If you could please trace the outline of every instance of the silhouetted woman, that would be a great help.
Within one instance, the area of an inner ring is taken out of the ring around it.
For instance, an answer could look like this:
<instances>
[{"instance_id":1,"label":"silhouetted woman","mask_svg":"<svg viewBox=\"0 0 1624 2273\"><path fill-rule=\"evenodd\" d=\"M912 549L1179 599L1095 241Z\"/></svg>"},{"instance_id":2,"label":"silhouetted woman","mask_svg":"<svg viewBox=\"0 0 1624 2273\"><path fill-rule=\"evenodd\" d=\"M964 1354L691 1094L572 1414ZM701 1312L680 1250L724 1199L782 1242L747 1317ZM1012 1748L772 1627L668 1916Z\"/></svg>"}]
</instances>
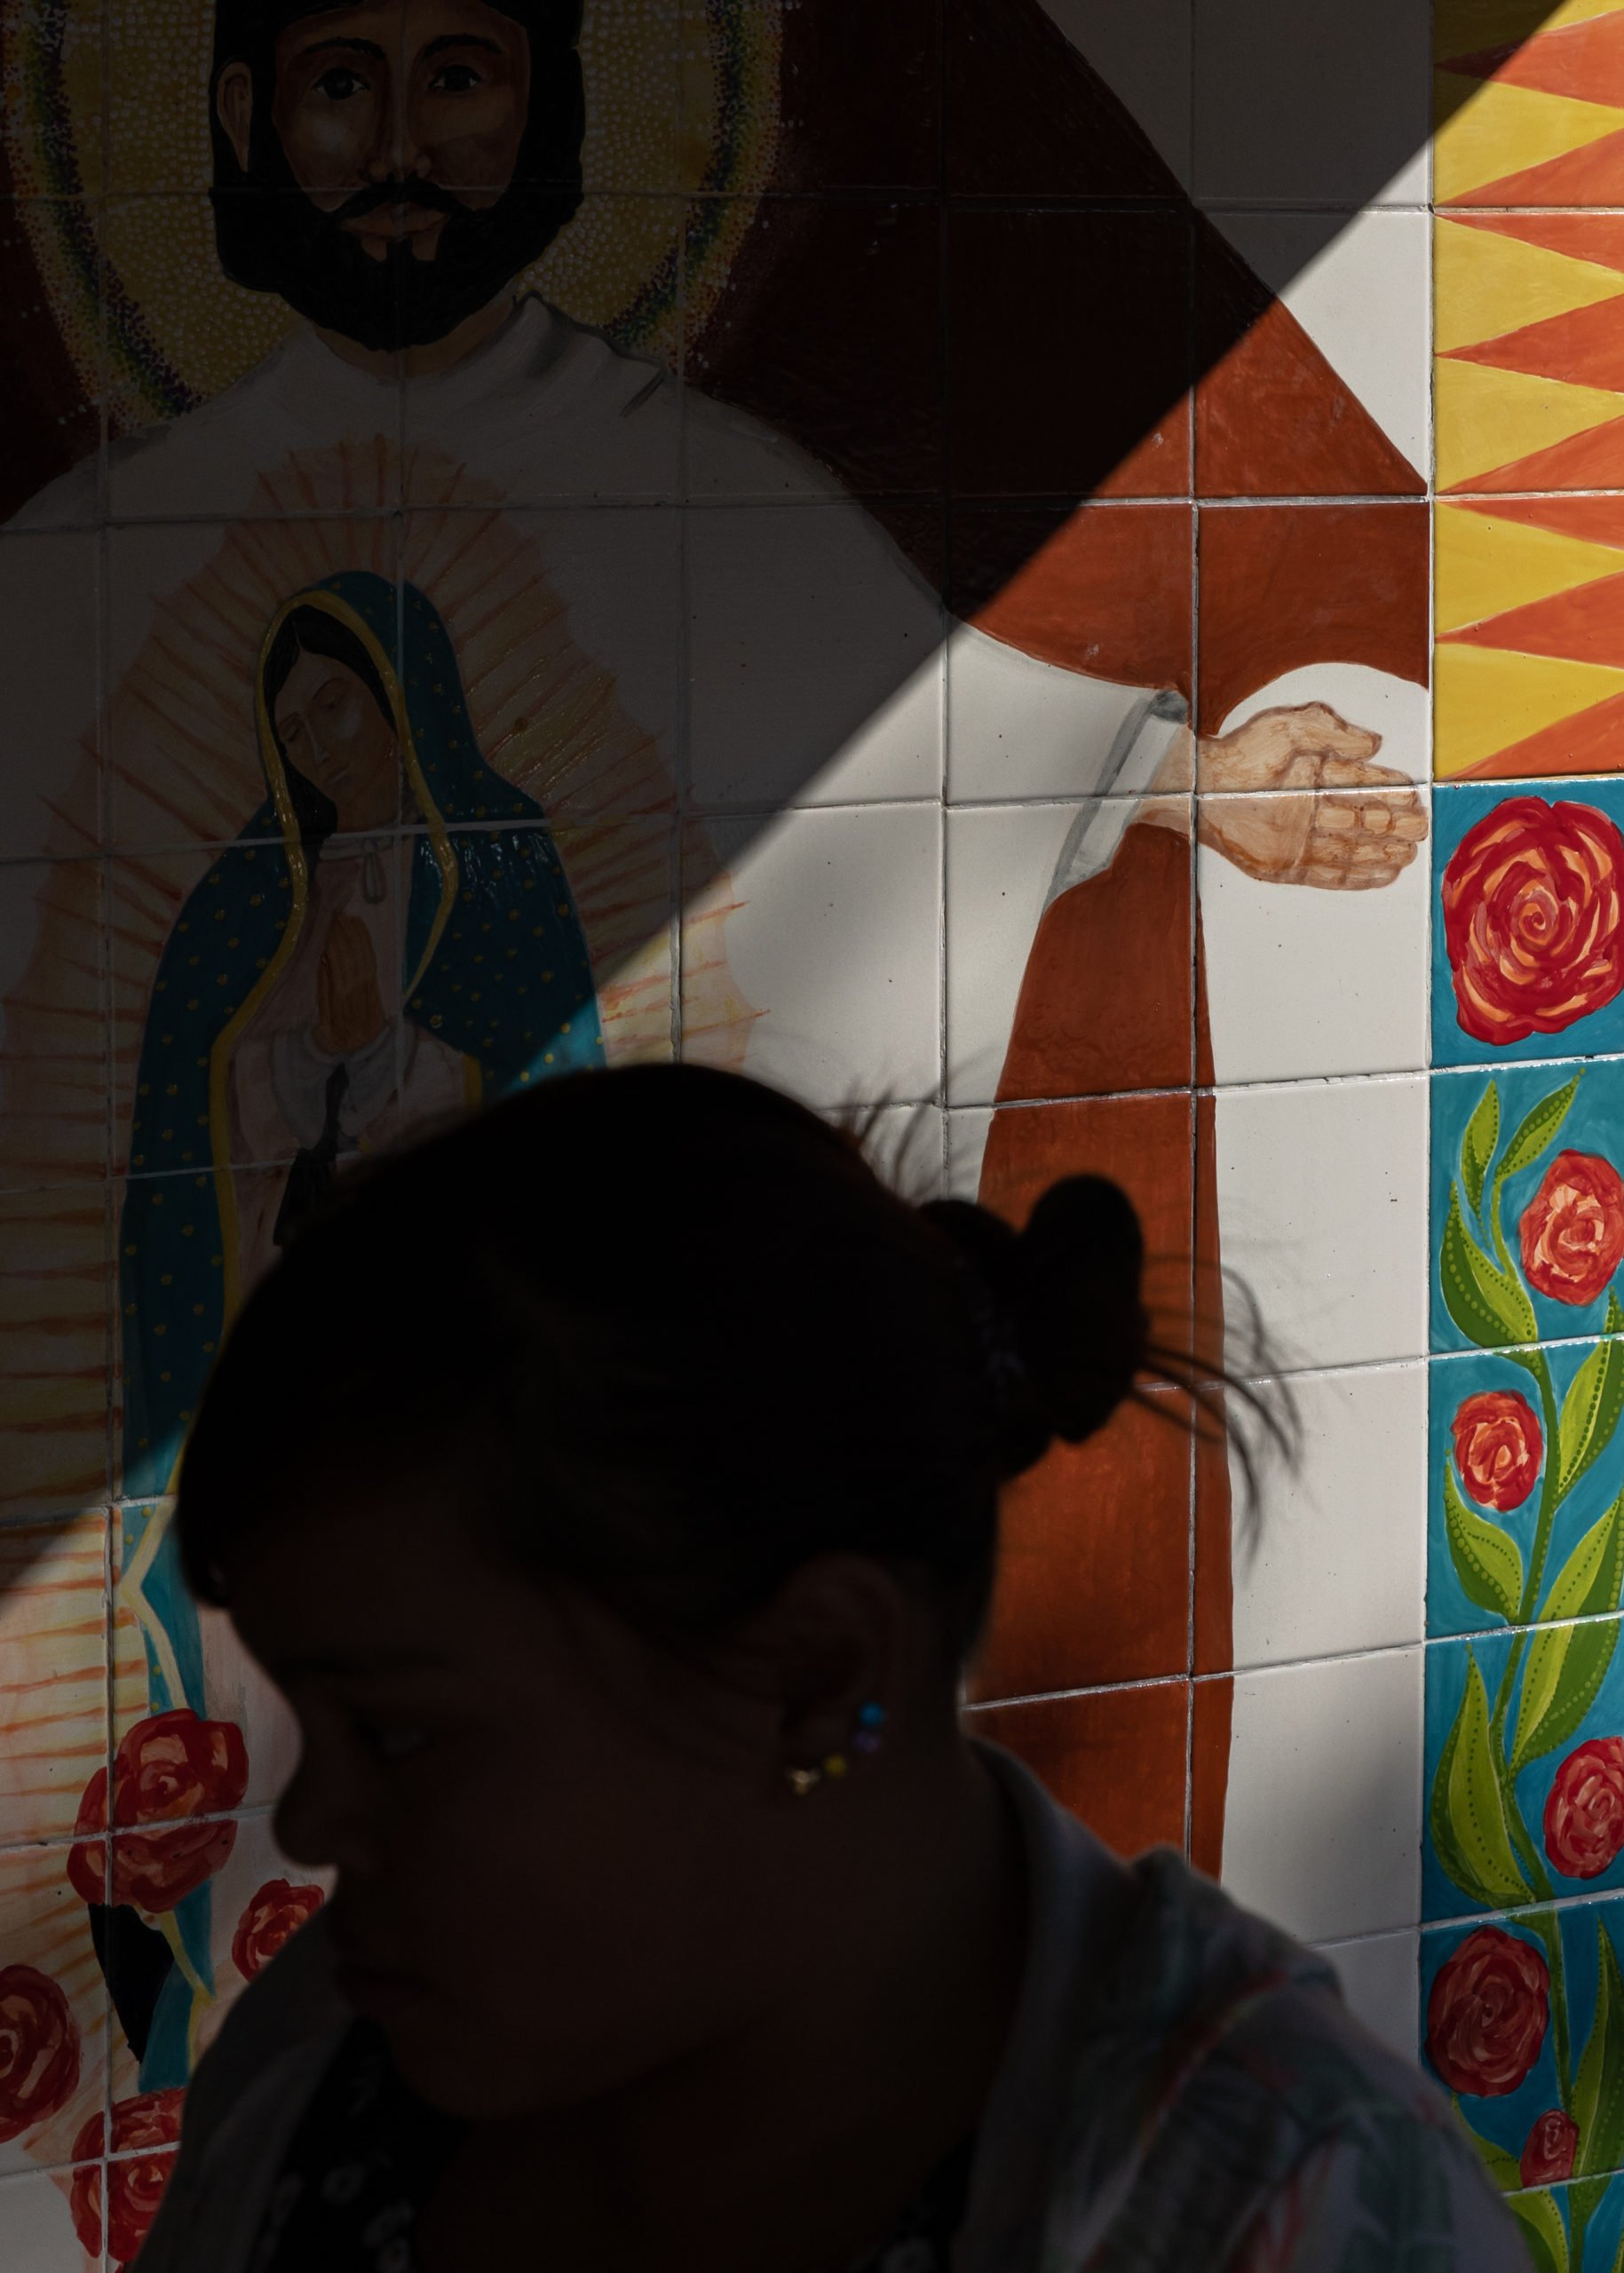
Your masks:
<instances>
[{"instance_id":1,"label":"silhouetted woman","mask_svg":"<svg viewBox=\"0 0 1624 2273\"><path fill-rule=\"evenodd\" d=\"M1082 1178L1053 1188L1020 1235L968 1204L907 1205L882 1184L850 1139L783 1097L732 1076L649 1067L558 1079L384 1164L291 1246L243 1310L207 1392L184 1464L177 1522L192 1583L230 1613L298 1715L305 1748L277 1824L290 1855L338 1872L336 1896L249 1989L201 2068L144 2273L1192 2273L1427 2265L1430 2273L1494 2273L1524 2263L1513 2229L1440 2100L1345 2014L1324 1964L1236 1907L1169 1851L1121 1865L1007 1756L966 1736L955 1704L994 1577L1000 1484L1103 1425L1148 1367L1137 1222L1114 1186Z\"/></svg>"}]
</instances>

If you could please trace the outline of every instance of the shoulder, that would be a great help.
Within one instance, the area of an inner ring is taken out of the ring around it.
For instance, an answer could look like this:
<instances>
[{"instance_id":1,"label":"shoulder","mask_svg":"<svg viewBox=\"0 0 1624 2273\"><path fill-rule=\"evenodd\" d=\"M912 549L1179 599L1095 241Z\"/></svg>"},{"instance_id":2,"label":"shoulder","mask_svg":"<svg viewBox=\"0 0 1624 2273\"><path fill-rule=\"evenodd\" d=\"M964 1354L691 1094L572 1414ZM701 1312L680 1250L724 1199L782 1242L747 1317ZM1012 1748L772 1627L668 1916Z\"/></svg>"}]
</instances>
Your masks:
<instances>
[{"instance_id":1,"label":"shoulder","mask_svg":"<svg viewBox=\"0 0 1624 2273\"><path fill-rule=\"evenodd\" d=\"M1512 2224L1444 2103L1414 2067L1379 2043L1346 2011L1328 1968L1274 1928L1245 1912L1175 1856L1159 1854L1135 1866L1138 1897L1108 1996L1081 2031L1068 2093L1066 2144L1055 2208L1062 2224L1084 2229L1104 2190L1122 2234L1135 2233L1147 2273L1210 2261L1287 2273L1397 2263L1422 2243L1436 2249L1439 2273L1494 2273L1519 2263ZM1257 2252L1233 2261L1230 2254L1243 2237L1256 2236Z\"/></svg>"}]
</instances>

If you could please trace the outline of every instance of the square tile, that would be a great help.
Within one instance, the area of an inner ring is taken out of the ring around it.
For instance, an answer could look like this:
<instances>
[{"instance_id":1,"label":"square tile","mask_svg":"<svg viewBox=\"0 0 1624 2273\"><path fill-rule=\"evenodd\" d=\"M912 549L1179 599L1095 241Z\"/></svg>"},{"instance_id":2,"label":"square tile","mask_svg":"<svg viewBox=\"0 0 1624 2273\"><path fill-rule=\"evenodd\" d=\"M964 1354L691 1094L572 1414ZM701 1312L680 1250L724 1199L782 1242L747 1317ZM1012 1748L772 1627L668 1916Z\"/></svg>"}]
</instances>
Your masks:
<instances>
[{"instance_id":1,"label":"square tile","mask_svg":"<svg viewBox=\"0 0 1624 2273\"><path fill-rule=\"evenodd\" d=\"M104 841L103 787L99 758L100 540L91 534L0 533L0 598L4 607L8 762L0 779L0 840L5 862L95 853ZM74 657L72 674L64 673L63 658ZM0 891L12 890L0 867Z\"/></svg>"},{"instance_id":2,"label":"square tile","mask_svg":"<svg viewBox=\"0 0 1624 2273\"><path fill-rule=\"evenodd\" d=\"M1495 780L1612 772L1616 765L1615 722L1624 704L1624 674L1619 669L1610 631L1624 569L1624 508L1614 495L1551 494L1541 496L1456 499L1436 509L1436 769L1439 779L1477 776Z\"/></svg>"},{"instance_id":3,"label":"square tile","mask_svg":"<svg viewBox=\"0 0 1624 2273\"><path fill-rule=\"evenodd\" d=\"M875 521L853 504L718 507L688 515L686 557L692 796L701 810L765 810L788 804L835 804L939 796L942 778L944 609Z\"/></svg>"},{"instance_id":4,"label":"square tile","mask_svg":"<svg viewBox=\"0 0 1624 2273\"><path fill-rule=\"evenodd\" d=\"M1430 446L1430 223L1424 212L1379 210L1348 217L1269 209L1224 210L1215 222L1232 258L1216 256L1202 263L1200 360L1205 376L1197 400L1198 486L1202 495L1420 494Z\"/></svg>"},{"instance_id":5,"label":"square tile","mask_svg":"<svg viewBox=\"0 0 1624 2273\"><path fill-rule=\"evenodd\" d=\"M1200 725L1203 734L1223 733L1264 708L1325 704L1345 724L1382 737L1374 761L1420 781L1430 772L1428 703L1430 527L1424 502L1379 501L1207 505L1200 510ZM1240 786L1206 774L1201 786L1217 789Z\"/></svg>"},{"instance_id":6,"label":"square tile","mask_svg":"<svg viewBox=\"0 0 1624 2273\"><path fill-rule=\"evenodd\" d=\"M955 810L947 816L947 991L950 1098L955 1104L1176 1087L1192 1081L1193 1055L1188 798L1158 800L1153 814L1124 799Z\"/></svg>"},{"instance_id":7,"label":"square tile","mask_svg":"<svg viewBox=\"0 0 1624 2273\"><path fill-rule=\"evenodd\" d=\"M100 1504L107 1499L109 1251L108 1194L104 1187L88 1184L0 1194L0 1517L20 1516Z\"/></svg>"},{"instance_id":8,"label":"square tile","mask_svg":"<svg viewBox=\"0 0 1624 2273\"><path fill-rule=\"evenodd\" d=\"M949 186L956 195L1171 200L1188 168L1190 86L1190 0L1153 0L1132 25L1105 0L1043 0L1042 8L958 8L948 12L947 149Z\"/></svg>"},{"instance_id":9,"label":"square tile","mask_svg":"<svg viewBox=\"0 0 1624 2273\"><path fill-rule=\"evenodd\" d=\"M1195 512L1188 503L1089 503L1077 509L952 507L949 600L962 627L950 641L949 796L969 801L1076 794L1092 780L1086 764L1108 723L1113 738L1113 704L1159 695L1169 717L1192 700ZM1172 778L1164 786L1187 788L1189 778Z\"/></svg>"},{"instance_id":10,"label":"square tile","mask_svg":"<svg viewBox=\"0 0 1624 2273\"><path fill-rule=\"evenodd\" d=\"M1406 2060L1415 2062L1418 2048L1416 2000L1421 1938L1417 1929L1322 1944L1318 1953L1330 1962L1335 1971L1349 2010L1371 2033Z\"/></svg>"},{"instance_id":11,"label":"square tile","mask_svg":"<svg viewBox=\"0 0 1624 2273\"><path fill-rule=\"evenodd\" d=\"M935 498L941 489L944 401L942 223L935 203L893 201L875 194L817 201L781 195L747 209L749 261L763 282L748 309L727 298L704 327L693 329L683 371L692 386L759 422L754 432L690 398L687 407L688 492L694 498L769 499L827 488L828 468L849 494L906 493ZM696 281L704 272L709 243L728 221L726 205L699 202L685 243L687 275ZM807 454L819 471L796 466L787 443Z\"/></svg>"},{"instance_id":12,"label":"square tile","mask_svg":"<svg viewBox=\"0 0 1624 2273\"><path fill-rule=\"evenodd\" d=\"M1042 0L1043 7L1073 47L1145 137L1176 182L1187 186L1191 155L1192 0L1150 0L1130 17L1108 0Z\"/></svg>"},{"instance_id":13,"label":"square tile","mask_svg":"<svg viewBox=\"0 0 1624 2273\"><path fill-rule=\"evenodd\" d=\"M1493 1925L1435 1928L1422 1936L1422 2001L1427 2067L1456 2097L1456 2107L1493 2179L1507 2191L1546 2187L1547 2215L1568 2190L1558 2182L1571 2172L1586 2180L1606 2177L1624 2158L1603 2121L1581 2129L1578 2074L1598 2026L1607 2031L1602 1983L1604 1971L1616 1976L1624 1924L1616 1899L1522 1912ZM1615 2182L1585 2240L1584 2261L1608 2263L1620 2231L1624 2191ZM1525 2198L1522 2214L1538 2210L1538 2201Z\"/></svg>"},{"instance_id":14,"label":"square tile","mask_svg":"<svg viewBox=\"0 0 1624 2273\"><path fill-rule=\"evenodd\" d=\"M955 495L994 498L1182 495L1190 485L1188 390L1192 377L1190 324L1191 238L1183 215L1097 210L969 210L949 217L949 468ZM1043 312L1042 340L1032 330L1035 310ZM1056 275L1067 280L1064 297L1055 297ZM1022 360L1018 345L1029 337L1032 355ZM1113 343L1109 356L1097 352L1105 337Z\"/></svg>"},{"instance_id":15,"label":"square tile","mask_svg":"<svg viewBox=\"0 0 1624 2273\"><path fill-rule=\"evenodd\" d=\"M279 740L262 740L261 722L295 704L301 663L309 669L313 656L299 645L299 624L333 624L329 643L344 645L343 655L315 657L366 683L368 699L335 716L326 735L340 756L327 761L330 788L343 753L393 727L379 715L390 699L384 677L402 677L399 632L399 531L394 522L363 513L349 519L178 524L118 529L109 534L107 558L109 829L124 851L281 836L270 765L289 777L310 827L332 829L338 809L307 771L320 755L307 740L303 770ZM290 640L267 643L296 606Z\"/></svg>"},{"instance_id":16,"label":"square tile","mask_svg":"<svg viewBox=\"0 0 1624 2273\"><path fill-rule=\"evenodd\" d=\"M85 2126L102 2108L107 2071L106 1996L85 1905L67 1875L69 1849L65 1843L0 1851L0 1992L7 2009L9 2048L27 2047L31 2057L10 2060L0 2145L0 2174L27 2171L36 2163L67 2165Z\"/></svg>"},{"instance_id":17,"label":"square tile","mask_svg":"<svg viewBox=\"0 0 1624 2273\"><path fill-rule=\"evenodd\" d=\"M1427 962L1430 874L1424 847L1395 834L1395 819L1425 820L1425 793L1269 794L1200 798L1199 889L1208 1012L1215 1078L1222 1084L1422 1069L1428 1051Z\"/></svg>"},{"instance_id":18,"label":"square tile","mask_svg":"<svg viewBox=\"0 0 1624 2273\"><path fill-rule=\"evenodd\" d=\"M489 507L416 511L406 517L400 567L408 589L421 595L451 642L474 746L488 768L538 804L551 823L593 822L674 809L682 756L684 690L683 518L677 507L501 511ZM408 633L408 671L433 627L426 614L416 640Z\"/></svg>"},{"instance_id":19,"label":"square tile","mask_svg":"<svg viewBox=\"0 0 1624 2273\"><path fill-rule=\"evenodd\" d=\"M1432 1346L1438 1350L1490 1349L1598 1334L1614 1316L1609 1294L1620 1234L1614 1155L1624 1064L1604 1061L1502 1069L1493 1074L1434 1075L1431 1156Z\"/></svg>"},{"instance_id":20,"label":"square tile","mask_svg":"<svg viewBox=\"0 0 1624 2273\"><path fill-rule=\"evenodd\" d=\"M0 1847L71 1835L83 1788L107 1757L107 1518L99 1509L49 1522L0 1526L0 1652L8 1671L0 1707Z\"/></svg>"},{"instance_id":21,"label":"square tile","mask_svg":"<svg viewBox=\"0 0 1624 2273\"><path fill-rule=\"evenodd\" d=\"M1432 1360L1429 1472L1428 1631L1435 1635L1493 1632L1542 1615L1545 1595L1618 1498L1624 1476L1611 1388L1621 1367L1614 1345L1573 1340L1529 1352L1526 1366L1495 1352ZM1618 1609L1620 1588L1613 1584L1599 1609ZM1541 1582L1529 1598L1536 1562Z\"/></svg>"},{"instance_id":22,"label":"square tile","mask_svg":"<svg viewBox=\"0 0 1624 2273\"><path fill-rule=\"evenodd\" d=\"M1235 1898L1305 1939L1326 1941L1398 1928L1414 1922L1419 1891L1422 1733L1422 1651L1414 1648L1252 1672L1236 1675L1224 1851L1223 1883Z\"/></svg>"},{"instance_id":23,"label":"square tile","mask_svg":"<svg viewBox=\"0 0 1624 2273\"><path fill-rule=\"evenodd\" d=\"M1125 1406L1099 1435L1080 1446L1056 1445L1038 1466L1006 1487L1001 1499L998 1579L986 1632L977 1653L968 1693L981 1703L1105 1683L1153 1679L1187 1671L1190 1654L1192 1443L1178 1400L1168 1398L1160 1413Z\"/></svg>"},{"instance_id":24,"label":"square tile","mask_svg":"<svg viewBox=\"0 0 1624 2273\"><path fill-rule=\"evenodd\" d=\"M333 389L319 412L307 395L302 416L280 415L263 392L234 416L197 420L189 412L259 369L272 352L297 336L299 321L279 295L250 291L221 275L216 214L206 194L108 197L102 210L99 234L103 267L105 408L110 433L131 439L107 456L107 509L116 519L170 520L190 513L229 518L274 511L277 495L297 495L297 478L289 458L302 446L337 444L345 438L357 401L366 404L367 441L384 432L395 442L400 424L392 384L374 386L313 342L305 349ZM351 455L350 471L365 475L365 460Z\"/></svg>"},{"instance_id":25,"label":"square tile","mask_svg":"<svg viewBox=\"0 0 1624 2273\"><path fill-rule=\"evenodd\" d=\"M1437 479L1439 490L1549 492L1615 487L1624 455L1624 238L1612 214L1497 214L1438 216L1434 246Z\"/></svg>"},{"instance_id":26,"label":"square tile","mask_svg":"<svg viewBox=\"0 0 1624 2273\"><path fill-rule=\"evenodd\" d=\"M93 2255L86 2251L77 2232L73 2204L76 2182L89 2233L88 2207L100 2186L100 2167L87 2164L71 2172L36 2172L0 2180L0 2226L16 2263L28 2273L101 2273L103 2261L99 2245Z\"/></svg>"},{"instance_id":27,"label":"square tile","mask_svg":"<svg viewBox=\"0 0 1624 2273\"><path fill-rule=\"evenodd\" d=\"M934 186L940 178L942 146L942 29L937 0L903 0L880 16L861 0L827 0L817 10L787 10L771 28L764 19L757 36L764 48L781 39L777 102L763 98L751 114L761 122L756 164L735 162L731 183L741 189L794 185L804 190ZM726 33L749 32L757 12L746 8L717 21L711 36L721 48ZM713 102L726 119L724 83ZM704 14L704 0L686 0L695 17ZM742 140L730 117L731 142Z\"/></svg>"},{"instance_id":28,"label":"square tile","mask_svg":"<svg viewBox=\"0 0 1624 2273\"><path fill-rule=\"evenodd\" d=\"M1295 1370L1381 1362L1425 1354L1426 1191L1420 1167L1426 1142L1427 1092L1421 1076L1220 1091L1216 1106L1218 1215L1224 1263L1250 1287L1279 1362Z\"/></svg>"},{"instance_id":29,"label":"square tile","mask_svg":"<svg viewBox=\"0 0 1624 2273\"><path fill-rule=\"evenodd\" d=\"M1575 8L1518 7L1502 18L1483 15L1469 4L1440 10L1435 28L1436 88L1435 188L1438 203L1515 208L1610 206L1616 203L1620 152L1612 94L1616 32L1611 8L1583 5Z\"/></svg>"},{"instance_id":30,"label":"square tile","mask_svg":"<svg viewBox=\"0 0 1624 2273\"><path fill-rule=\"evenodd\" d=\"M1401 0L1382 0L1358 13L1304 15L1287 0L1196 0L1194 183L1197 201L1297 205L1420 204L1426 201L1430 54L1429 14ZM1329 86L1337 91L1334 115L1327 115L1323 94Z\"/></svg>"},{"instance_id":31,"label":"square tile","mask_svg":"<svg viewBox=\"0 0 1624 2273\"><path fill-rule=\"evenodd\" d=\"M18 1189L74 1179L99 1184L107 1171L107 1002L104 872L99 861L0 863L0 1188Z\"/></svg>"},{"instance_id":32,"label":"square tile","mask_svg":"<svg viewBox=\"0 0 1624 2273\"><path fill-rule=\"evenodd\" d=\"M1432 950L1434 1064L1446 1066L1617 1050L1624 1041L1624 932L1615 914L1619 878L1624 871L1624 783L1590 780L1569 797L1465 783L1442 786L1434 795L1436 901Z\"/></svg>"},{"instance_id":33,"label":"square tile","mask_svg":"<svg viewBox=\"0 0 1624 2273\"><path fill-rule=\"evenodd\" d=\"M1624 1723L1624 1670L1618 1655L1620 1620L1614 1615L1468 1640L1442 1639L1428 1643L1426 1692L1427 1808L1422 1916L1433 1920L1624 1888L1624 1871L1604 1809ZM1587 1568L1569 1564L1557 1580L1582 1601ZM1591 1593L1604 1599L1608 1572Z\"/></svg>"},{"instance_id":34,"label":"square tile","mask_svg":"<svg viewBox=\"0 0 1624 2273\"><path fill-rule=\"evenodd\" d=\"M1184 1846L1188 1767L1189 1684L1177 1681L976 1707L967 1714L970 1734L999 1744L1019 1758L1055 1797L1120 1854L1131 1857L1156 1845Z\"/></svg>"},{"instance_id":35,"label":"square tile","mask_svg":"<svg viewBox=\"0 0 1624 2273\"><path fill-rule=\"evenodd\" d=\"M8 337L0 352L0 377L7 400L7 452L0 479L0 522L18 521L29 531L91 527L96 518L103 465L103 306L98 201L92 197L28 195L0 200L0 289L9 310Z\"/></svg>"},{"instance_id":36,"label":"square tile","mask_svg":"<svg viewBox=\"0 0 1624 2273\"><path fill-rule=\"evenodd\" d=\"M930 1099L940 1088L941 819L936 807L874 805L717 822L702 834L695 824L685 847L683 939L683 1054L691 1060L748 1071L820 1105Z\"/></svg>"},{"instance_id":37,"label":"square tile","mask_svg":"<svg viewBox=\"0 0 1624 2273\"><path fill-rule=\"evenodd\" d=\"M1240 1668L1413 1643L1422 1638L1427 1460L1425 1367L1414 1364L1296 1375L1289 1384L1301 1437L1298 1467L1287 1473L1262 1449L1261 1498L1250 1517L1237 1516L1233 1552L1233 1663ZM1232 1455L1233 1503L1245 1508L1244 1474Z\"/></svg>"}]
</instances>

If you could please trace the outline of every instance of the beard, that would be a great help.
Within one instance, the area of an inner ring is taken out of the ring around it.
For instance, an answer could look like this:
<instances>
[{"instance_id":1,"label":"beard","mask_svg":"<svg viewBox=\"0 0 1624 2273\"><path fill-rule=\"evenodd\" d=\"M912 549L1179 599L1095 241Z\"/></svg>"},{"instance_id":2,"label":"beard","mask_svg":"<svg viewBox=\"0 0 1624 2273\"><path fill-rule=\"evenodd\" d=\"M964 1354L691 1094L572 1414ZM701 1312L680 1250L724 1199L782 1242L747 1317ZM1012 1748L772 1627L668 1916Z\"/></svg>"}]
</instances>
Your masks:
<instances>
[{"instance_id":1,"label":"beard","mask_svg":"<svg viewBox=\"0 0 1624 2273\"><path fill-rule=\"evenodd\" d=\"M234 281L255 289L273 291L315 326L339 333L366 350L398 351L437 343L490 302L545 249L576 210L578 192L565 185L512 184L493 205L475 209L433 182L387 183L360 192L334 212L323 212L298 188L262 182L215 197L217 232L223 267ZM388 241L382 259L344 224L378 208L409 204L446 216L431 258L418 258L408 239Z\"/></svg>"}]
</instances>

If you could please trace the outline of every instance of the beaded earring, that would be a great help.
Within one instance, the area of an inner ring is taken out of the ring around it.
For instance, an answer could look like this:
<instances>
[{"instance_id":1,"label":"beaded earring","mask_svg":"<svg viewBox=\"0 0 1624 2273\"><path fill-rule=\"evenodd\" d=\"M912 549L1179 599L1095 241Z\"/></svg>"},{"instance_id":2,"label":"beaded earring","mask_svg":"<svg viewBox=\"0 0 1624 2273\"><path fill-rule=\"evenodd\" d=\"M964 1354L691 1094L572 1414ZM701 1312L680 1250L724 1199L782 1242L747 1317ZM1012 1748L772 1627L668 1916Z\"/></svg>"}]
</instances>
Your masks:
<instances>
[{"instance_id":1,"label":"beaded earring","mask_svg":"<svg viewBox=\"0 0 1624 2273\"><path fill-rule=\"evenodd\" d=\"M785 1776L795 1796L804 1799L823 1780L839 1780L848 1773L851 1764L845 1754L838 1751L828 1754L820 1767L788 1767ZM885 1709L875 1701L867 1702L859 1709L857 1727L852 1740L852 1749L860 1755L870 1756L881 1747L886 1718Z\"/></svg>"}]
</instances>

